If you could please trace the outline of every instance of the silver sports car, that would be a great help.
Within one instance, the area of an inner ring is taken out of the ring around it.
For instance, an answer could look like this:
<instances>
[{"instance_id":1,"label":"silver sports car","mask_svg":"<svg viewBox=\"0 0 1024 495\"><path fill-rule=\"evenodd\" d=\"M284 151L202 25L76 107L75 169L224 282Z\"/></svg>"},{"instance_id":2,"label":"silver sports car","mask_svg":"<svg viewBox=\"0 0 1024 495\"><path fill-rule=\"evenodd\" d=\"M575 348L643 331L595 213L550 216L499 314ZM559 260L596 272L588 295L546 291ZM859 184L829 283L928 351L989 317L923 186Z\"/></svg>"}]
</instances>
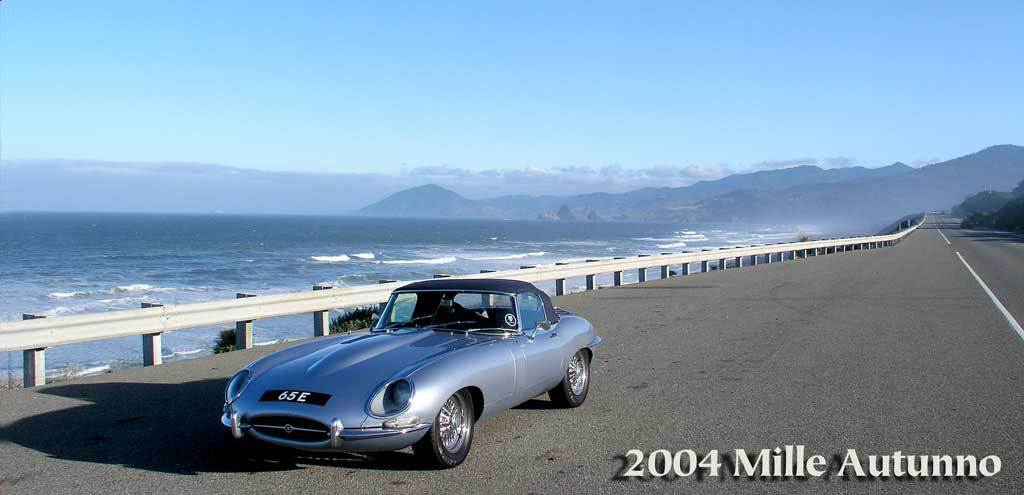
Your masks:
<instances>
[{"instance_id":1,"label":"silver sports car","mask_svg":"<svg viewBox=\"0 0 1024 495\"><path fill-rule=\"evenodd\" d=\"M246 366L227 383L222 421L235 439L252 439L283 447L309 451L361 452L399 450L411 445L418 456L439 467L454 467L464 461L471 447L475 423L546 392L559 407L578 407L587 398L593 349L600 341L589 321L552 306L550 298L530 283L493 279L439 279L409 284L394 291L380 317L369 333L336 336L307 342L270 354Z\"/></svg>"}]
</instances>

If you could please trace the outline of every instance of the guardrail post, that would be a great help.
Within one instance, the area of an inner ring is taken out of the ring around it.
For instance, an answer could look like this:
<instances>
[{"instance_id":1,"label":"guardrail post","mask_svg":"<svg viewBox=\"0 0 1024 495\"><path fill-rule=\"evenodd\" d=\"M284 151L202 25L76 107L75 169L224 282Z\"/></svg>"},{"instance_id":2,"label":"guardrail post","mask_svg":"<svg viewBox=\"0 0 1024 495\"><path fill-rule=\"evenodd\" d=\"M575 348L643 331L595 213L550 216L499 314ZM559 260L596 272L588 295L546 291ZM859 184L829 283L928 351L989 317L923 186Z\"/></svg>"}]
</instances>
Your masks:
<instances>
[{"instance_id":1,"label":"guardrail post","mask_svg":"<svg viewBox=\"0 0 1024 495\"><path fill-rule=\"evenodd\" d=\"M736 268L741 268L743 265L743 261L742 256L737 256L735 259L734 264Z\"/></svg>"},{"instance_id":2,"label":"guardrail post","mask_svg":"<svg viewBox=\"0 0 1024 495\"><path fill-rule=\"evenodd\" d=\"M145 334L142 335L143 366L154 366L162 364L162 333L158 332L157 333ZM163 307L163 304L149 302L141 302L141 308Z\"/></svg>"},{"instance_id":3,"label":"guardrail post","mask_svg":"<svg viewBox=\"0 0 1024 495\"><path fill-rule=\"evenodd\" d=\"M666 279L671 277L670 265L661 265L660 269L661 279ZM668 255L674 254L669 252L664 252L660 254L663 256Z\"/></svg>"},{"instance_id":4,"label":"guardrail post","mask_svg":"<svg viewBox=\"0 0 1024 495\"><path fill-rule=\"evenodd\" d=\"M323 337L328 335L330 327L329 316L329 310L313 311L313 337ZM313 291L326 290L334 288L329 285L321 285L313 285Z\"/></svg>"},{"instance_id":5,"label":"guardrail post","mask_svg":"<svg viewBox=\"0 0 1024 495\"><path fill-rule=\"evenodd\" d=\"M758 255L754 254L755 255L750 255L750 265L752 266L756 266L758 263Z\"/></svg>"},{"instance_id":6,"label":"guardrail post","mask_svg":"<svg viewBox=\"0 0 1024 495\"><path fill-rule=\"evenodd\" d=\"M235 344L236 350L247 349L253 347L253 320L237 321L236 323L235 332ZM245 293L236 293L236 298L242 298L255 297L255 294Z\"/></svg>"},{"instance_id":7,"label":"guardrail post","mask_svg":"<svg viewBox=\"0 0 1024 495\"><path fill-rule=\"evenodd\" d=\"M647 282L647 267L643 267L638 269L638 282ZM637 257L647 257L651 255L641 254Z\"/></svg>"},{"instance_id":8,"label":"guardrail post","mask_svg":"<svg viewBox=\"0 0 1024 495\"><path fill-rule=\"evenodd\" d=\"M689 275L689 262L683 262L681 265L680 271L680 275L683 276Z\"/></svg>"},{"instance_id":9,"label":"guardrail post","mask_svg":"<svg viewBox=\"0 0 1024 495\"><path fill-rule=\"evenodd\" d=\"M587 274L586 277L586 290L590 291L596 289L596 284L595 280L596 274ZM600 260L594 259L587 259L585 263L592 263Z\"/></svg>"},{"instance_id":10,"label":"guardrail post","mask_svg":"<svg viewBox=\"0 0 1024 495\"><path fill-rule=\"evenodd\" d=\"M718 269L721 270L725 270L727 267L727 261L725 258L721 258L718 262Z\"/></svg>"},{"instance_id":11,"label":"guardrail post","mask_svg":"<svg viewBox=\"0 0 1024 495\"><path fill-rule=\"evenodd\" d=\"M622 277L623 273L621 269L617 271L613 271L613 286L622 286ZM618 260L625 259L625 257L615 257L612 259Z\"/></svg>"},{"instance_id":12,"label":"guardrail post","mask_svg":"<svg viewBox=\"0 0 1024 495\"><path fill-rule=\"evenodd\" d=\"M794 262L797 258L797 251L795 250L793 250L790 252L791 256L791 260L794 260Z\"/></svg>"},{"instance_id":13,"label":"guardrail post","mask_svg":"<svg viewBox=\"0 0 1024 495\"><path fill-rule=\"evenodd\" d=\"M23 387L27 388L44 385L46 383L45 368L45 348L31 349L23 350ZM45 318L45 316L30 314L23 314L21 319L26 320Z\"/></svg>"},{"instance_id":14,"label":"guardrail post","mask_svg":"<svg viewBox=\"0 0 1024 495\"><path fill-rule=\"evenodd\" d=\"M565 284L566 280L563 278L555 279L555 295L557 296L566 295L566 288ZM570 263L564 262L556 262L555 265L558 266L568 265Z\"/></svg>"},{"instance_id":15,"label":"guardrail post","mask_svg":"<svg viewBox=\"0 0 1024 495\"><path fill-rule=\"evenodd\" d=\"M709 261L705 260L704 260L700 262L701 269L701 273L707 273L709 270Z\"/></svg>"}]
</instances>

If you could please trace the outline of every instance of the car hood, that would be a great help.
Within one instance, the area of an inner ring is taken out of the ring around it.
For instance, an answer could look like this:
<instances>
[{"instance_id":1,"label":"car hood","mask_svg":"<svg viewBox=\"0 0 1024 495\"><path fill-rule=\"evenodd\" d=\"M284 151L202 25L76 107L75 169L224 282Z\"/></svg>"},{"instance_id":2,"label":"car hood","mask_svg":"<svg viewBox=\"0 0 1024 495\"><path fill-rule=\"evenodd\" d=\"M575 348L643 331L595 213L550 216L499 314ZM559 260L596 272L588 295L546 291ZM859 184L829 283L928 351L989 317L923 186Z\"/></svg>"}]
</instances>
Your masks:
<instances>
[{"instance_id":1,"label":"car hood","mask_svg":"<svg viewBox=\"0 0 1024 495\"><path fill-rule=\"evenodd\" d=\"M294 390L326 393L332 396L322 410L344 418L349 425L359 417L365 419L365 407L372 394L381 386L393 379L405 376L426 364L447 354L491 340L457 333L418 329L397 331L393 333L374 333L330 338L301 344L269 355L250 365L253 377L244 392L240 405L256 406L256 402L265 390ZM264 407L271 406L276 409L296 407L301 411L314 406L302 404L260 403Z\"/></svg>"}]
</instances>

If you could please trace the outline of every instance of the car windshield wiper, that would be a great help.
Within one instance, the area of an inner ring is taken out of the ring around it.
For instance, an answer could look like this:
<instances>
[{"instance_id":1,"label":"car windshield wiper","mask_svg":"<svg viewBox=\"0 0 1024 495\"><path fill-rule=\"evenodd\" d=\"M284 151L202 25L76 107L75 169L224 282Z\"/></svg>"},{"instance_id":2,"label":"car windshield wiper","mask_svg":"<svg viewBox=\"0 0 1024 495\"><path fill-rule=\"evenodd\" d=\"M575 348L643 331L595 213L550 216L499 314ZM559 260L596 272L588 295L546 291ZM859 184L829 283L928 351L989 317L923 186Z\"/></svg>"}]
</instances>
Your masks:
<instances>
[{"instance_id":1,"label":"car windshield wiper","mask_svg":"<svg viewBox=\"0 0 1024 495\"><path fill-rule=\"evenodd\" d=\"M453 330L447 328L448 325L465 324L476 324L480 322L472 320L463 320L461 321L455 321L436 324L423 327L424 328Z\"/></svg>"},{"instance_id":2,"label":"car windshield wiper","mask_svg":"<svg viewBox=\"0 0 1024 495\"><path fill-rule=\"evenodd\" d=\"M489 328L472 329L467 331L467 333L493 333L498 332L503 333L512 333L516 331L514 330L497 327Z\"/></svg>"}]
</instances>

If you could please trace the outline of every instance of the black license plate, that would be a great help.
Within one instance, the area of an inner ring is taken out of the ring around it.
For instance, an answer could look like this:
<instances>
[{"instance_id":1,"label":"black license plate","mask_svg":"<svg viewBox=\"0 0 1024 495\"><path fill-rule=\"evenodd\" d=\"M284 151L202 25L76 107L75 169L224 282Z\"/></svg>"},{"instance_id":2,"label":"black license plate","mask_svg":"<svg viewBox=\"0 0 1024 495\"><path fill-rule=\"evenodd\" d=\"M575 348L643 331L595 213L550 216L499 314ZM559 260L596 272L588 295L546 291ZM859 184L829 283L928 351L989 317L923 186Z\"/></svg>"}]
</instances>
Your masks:
<instances>
[{"instance_id":1,"label":"black license plate","mask_svg":"<svg viewBox=\"0 0 1024 495\"><path fill-rule=\"evenodd\" d=\"M296 390L268 390L261 396L260 401L292 402L322 406L326 404L331 396L326 394Z\"/></svg>"}]
</instances>

